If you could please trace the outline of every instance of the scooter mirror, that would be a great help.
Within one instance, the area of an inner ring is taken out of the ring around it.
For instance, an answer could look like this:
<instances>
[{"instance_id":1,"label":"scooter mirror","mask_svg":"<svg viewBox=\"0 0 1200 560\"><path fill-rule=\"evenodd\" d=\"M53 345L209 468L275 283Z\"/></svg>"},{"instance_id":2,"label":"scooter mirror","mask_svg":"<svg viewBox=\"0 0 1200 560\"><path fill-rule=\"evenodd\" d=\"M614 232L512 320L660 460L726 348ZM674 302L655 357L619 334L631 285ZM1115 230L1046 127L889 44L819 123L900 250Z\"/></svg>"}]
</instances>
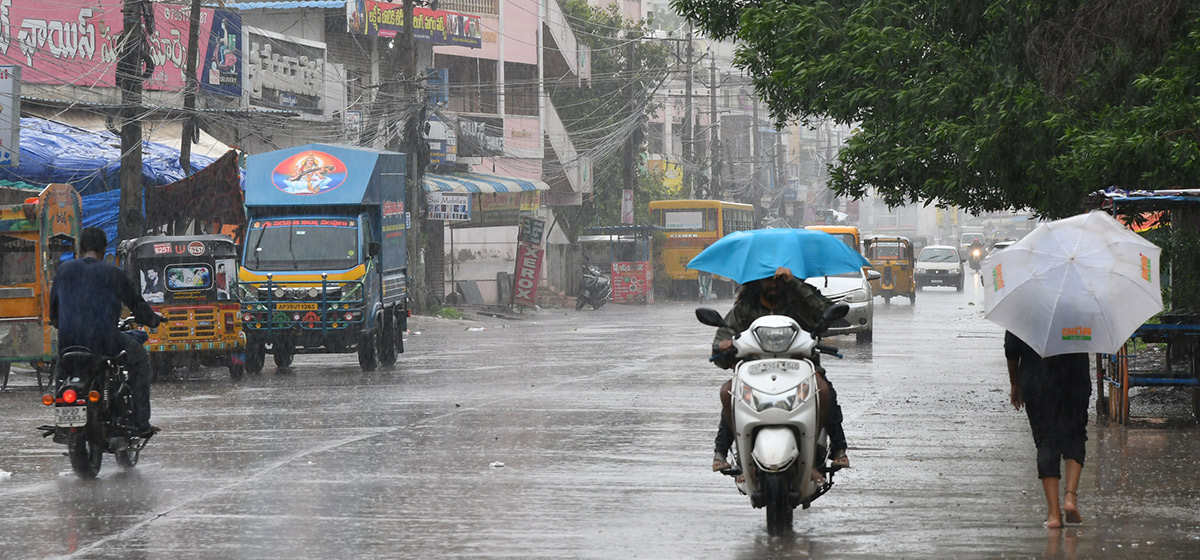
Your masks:
<instances>
[{"instance_id":1,"label":"scooter mirror","mask_svg":"<svg viewBox=\"0 0 1200 560\"><path fill-rule=\"evenodd\" d=\"M697 319L703 324L715 327L720 327L725 325L722 317L716 310L709 308L697 308L695 312Z\"/></svg>"},{"instance_id":2,"label":"scooter mirror","mask_svg":"<svg viewBox=\"0 0 1200 560\"><path fill-rule=\"evenodd\" d=\"M823 314L822 321L823 325L829 325L836 321L845 317L848 313L850 309L846 303L836 303L825 310Z\"/></svg>"}]
</instances>

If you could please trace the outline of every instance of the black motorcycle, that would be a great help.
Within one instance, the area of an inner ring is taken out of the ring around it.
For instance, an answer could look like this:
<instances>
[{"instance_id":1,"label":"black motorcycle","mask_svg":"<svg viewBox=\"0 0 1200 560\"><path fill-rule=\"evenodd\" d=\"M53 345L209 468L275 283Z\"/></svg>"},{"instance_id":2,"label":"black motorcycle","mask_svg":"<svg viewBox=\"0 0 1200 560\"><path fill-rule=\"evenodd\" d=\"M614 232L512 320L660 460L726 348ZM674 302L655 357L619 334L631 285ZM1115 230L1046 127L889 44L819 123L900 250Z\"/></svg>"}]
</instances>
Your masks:
<instances>
[{"instance_id":1,"label":"black motorcycle","mask_svg":"<svg viewBox=\"0 0 1200 560\"><path fill-rule=\"evenodd\" d=\"M99 473L104 453L114 453L119 466L133 469L149 439L138 432L133 403L134 396L125 364L125 351L113 357L101 356L84 347L75 346L63 349L60 353L52 393L43 396L43 404L54 407L55 424L39 426L44 438L52 436L55 443L65 444L72 468L78 477L88 479L95 478ZM131 331L134 336L140 336L144 344L146 334L141 331Z\"/></svg>"},{"instance_id":2,"label":"black motorcycle","mask_svg":"<svg viewBox=\"0 0 1200 560\"><path fill-rule=\"evenodd\" d=\"M600 272L598 268L593 265L581 265L583 269L578 296L576 302L576 310L580 310L586 305L590 304L594 309L598 309L610 300L612 295L611 281L609 277Z\"/></svg>"}]
</instances>

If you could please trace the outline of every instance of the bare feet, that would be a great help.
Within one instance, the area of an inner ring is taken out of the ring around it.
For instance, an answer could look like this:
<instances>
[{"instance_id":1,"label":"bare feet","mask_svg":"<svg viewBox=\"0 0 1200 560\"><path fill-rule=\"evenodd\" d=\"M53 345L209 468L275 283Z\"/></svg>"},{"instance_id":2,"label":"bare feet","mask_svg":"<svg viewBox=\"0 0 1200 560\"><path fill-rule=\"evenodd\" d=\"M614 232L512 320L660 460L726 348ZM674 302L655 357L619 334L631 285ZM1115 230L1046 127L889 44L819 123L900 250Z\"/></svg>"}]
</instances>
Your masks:
<instances>
[{"instance_id":1,"label":"bare feet","mask_svg":"<svg viewBox=\"0 0 1200 560\"><path fill-rule=\"evenodd\" d=\"M825 478L816 468L812 469L810 474L812 482L816 484L825 484Z\"/></svg>"},{"instance_id":2,"label":"bare feet","mask_svg":"<svg viewBox=\"0 0 1200 560\"><path fill-rule=\"evenodd\" d=\"M1064 493L1064 499L1063 512L1067 523L1082 523L1082 517L1077 506L1077 494L1073 491L1068 491Z\"/></svg>"},{"instance_id":3,"label":"bare feet","mask_svg":"<svg viewBox=\"0 0 1200 560\"><path fill-rule=\"evenodd\" d=\"M1054 517L1056 518L1047 519L1044 523L1044 527L1048 529L1061 529L1063 526L1062 517Z\"/></svg>"},{"instance_id":4,"label":"bare feet","mask_svg":"<svg viewBox=\"0 0 1200 560\"><path fill-rule=\"evenodd\" d=\"M713 466L712 470L716 472L724 471L732 467L731 466L726 459L719 454L714 454Z\"/></svg>"},{"instance_id":5,"label":"bare feet","mask_svg":"<svg viewBox=\"0 0 1200 560\"><path fill-rule=\"evenodd\" d=\"M840 450L835 458L831 462L831 466L837 468L850 468L850 463L848 457L845 452L845 450Z\"/></svg>"}]
</instances>

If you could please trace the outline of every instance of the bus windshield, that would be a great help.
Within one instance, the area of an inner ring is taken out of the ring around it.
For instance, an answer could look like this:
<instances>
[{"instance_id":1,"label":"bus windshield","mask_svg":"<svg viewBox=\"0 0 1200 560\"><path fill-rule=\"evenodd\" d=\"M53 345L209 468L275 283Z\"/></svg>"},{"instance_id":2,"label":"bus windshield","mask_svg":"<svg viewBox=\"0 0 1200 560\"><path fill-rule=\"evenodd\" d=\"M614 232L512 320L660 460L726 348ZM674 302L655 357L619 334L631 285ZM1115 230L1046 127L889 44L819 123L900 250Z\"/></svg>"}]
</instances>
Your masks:
<instances>
[{"instance_id":1,"label":"bus windshield","mask_svg":"<svg viewBox=\"0 0 1200 560\"><path fill-rule=\"evenodd\" d=\"M340 270L352 268L361 262L358 252L358 231L356 227L299 225L307 220L275 220L264 223L263 227L251 229L247 237L245 263L246 268L257 271ZM354 223L344 219L344 223Z\"/></svg>"},{"instance_id":2,"label":"bus windshield","mask_svg":"<svg viewBox=\"0 0 1200 560\"><path fill-rule=\"evenodd\" d=\"M680 230L703 231L707 230L705 222L705 209L663 209L662 227L669 230Z\"/></svg>"}]
</instances>

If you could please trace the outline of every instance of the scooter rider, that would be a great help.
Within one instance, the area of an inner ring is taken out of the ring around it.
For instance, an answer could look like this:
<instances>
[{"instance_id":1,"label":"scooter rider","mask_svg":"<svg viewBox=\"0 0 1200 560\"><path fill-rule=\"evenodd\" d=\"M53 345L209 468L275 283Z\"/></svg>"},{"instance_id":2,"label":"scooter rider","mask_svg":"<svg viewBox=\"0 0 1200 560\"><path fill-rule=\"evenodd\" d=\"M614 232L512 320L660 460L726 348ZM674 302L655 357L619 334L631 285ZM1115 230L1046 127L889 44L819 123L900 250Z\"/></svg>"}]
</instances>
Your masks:
<instances>
[{"instance_id":1,"label":"scooter rider","mask_svg":"<svg viewBox=\"0 0 1200 560\"><path fill-rule=\"evenodd\" d=\"M815 288L794 277L789 269L780 267L773 276L748 283L744 286L733 307L723 320L727 325L718 330L713 342L714 364L728 370L736 365L737 358L725 352L731 349L733 336L745 330L754 320L766 315L786 315L797 321L804 330L811 331L816 328L824 312L833 302L819 293ZM815 356L813 360L818 376L818 382L823 398L827 388L829 408L823 423L829 437L832 465L844 468L850 467L846 452L847 444L842 424L842 413L832 386L825 377L825 371ZM732 390L732 379L721 385L720 394L722 412L715 444L713 471L719 471L731 468L726 456L734 441L729 396Z\"/></svg>"},{"instance_id":2,"label":"scooter rider","mask_svg":"<svg viewBox=\"0 0 1200 560\"><path fill-rule=\"evenodd\" d=\"M136 322L155 328L165 319L153 310L130 280L116 267L102 261L108 241L104 231L93 226L82 230L77 246L76 259L63 263L57 271L51 292L50 322L57 327L60 350L73 346L83 346L102 356L116 356L123 350L127 353L126 364L134 397L133 405L137 426L133 427L141 437L148 437L159 430L150 423L150 367L148 355L141 342L118 329L122 305L132 310Z\"/></svg>"}]
</instances>

